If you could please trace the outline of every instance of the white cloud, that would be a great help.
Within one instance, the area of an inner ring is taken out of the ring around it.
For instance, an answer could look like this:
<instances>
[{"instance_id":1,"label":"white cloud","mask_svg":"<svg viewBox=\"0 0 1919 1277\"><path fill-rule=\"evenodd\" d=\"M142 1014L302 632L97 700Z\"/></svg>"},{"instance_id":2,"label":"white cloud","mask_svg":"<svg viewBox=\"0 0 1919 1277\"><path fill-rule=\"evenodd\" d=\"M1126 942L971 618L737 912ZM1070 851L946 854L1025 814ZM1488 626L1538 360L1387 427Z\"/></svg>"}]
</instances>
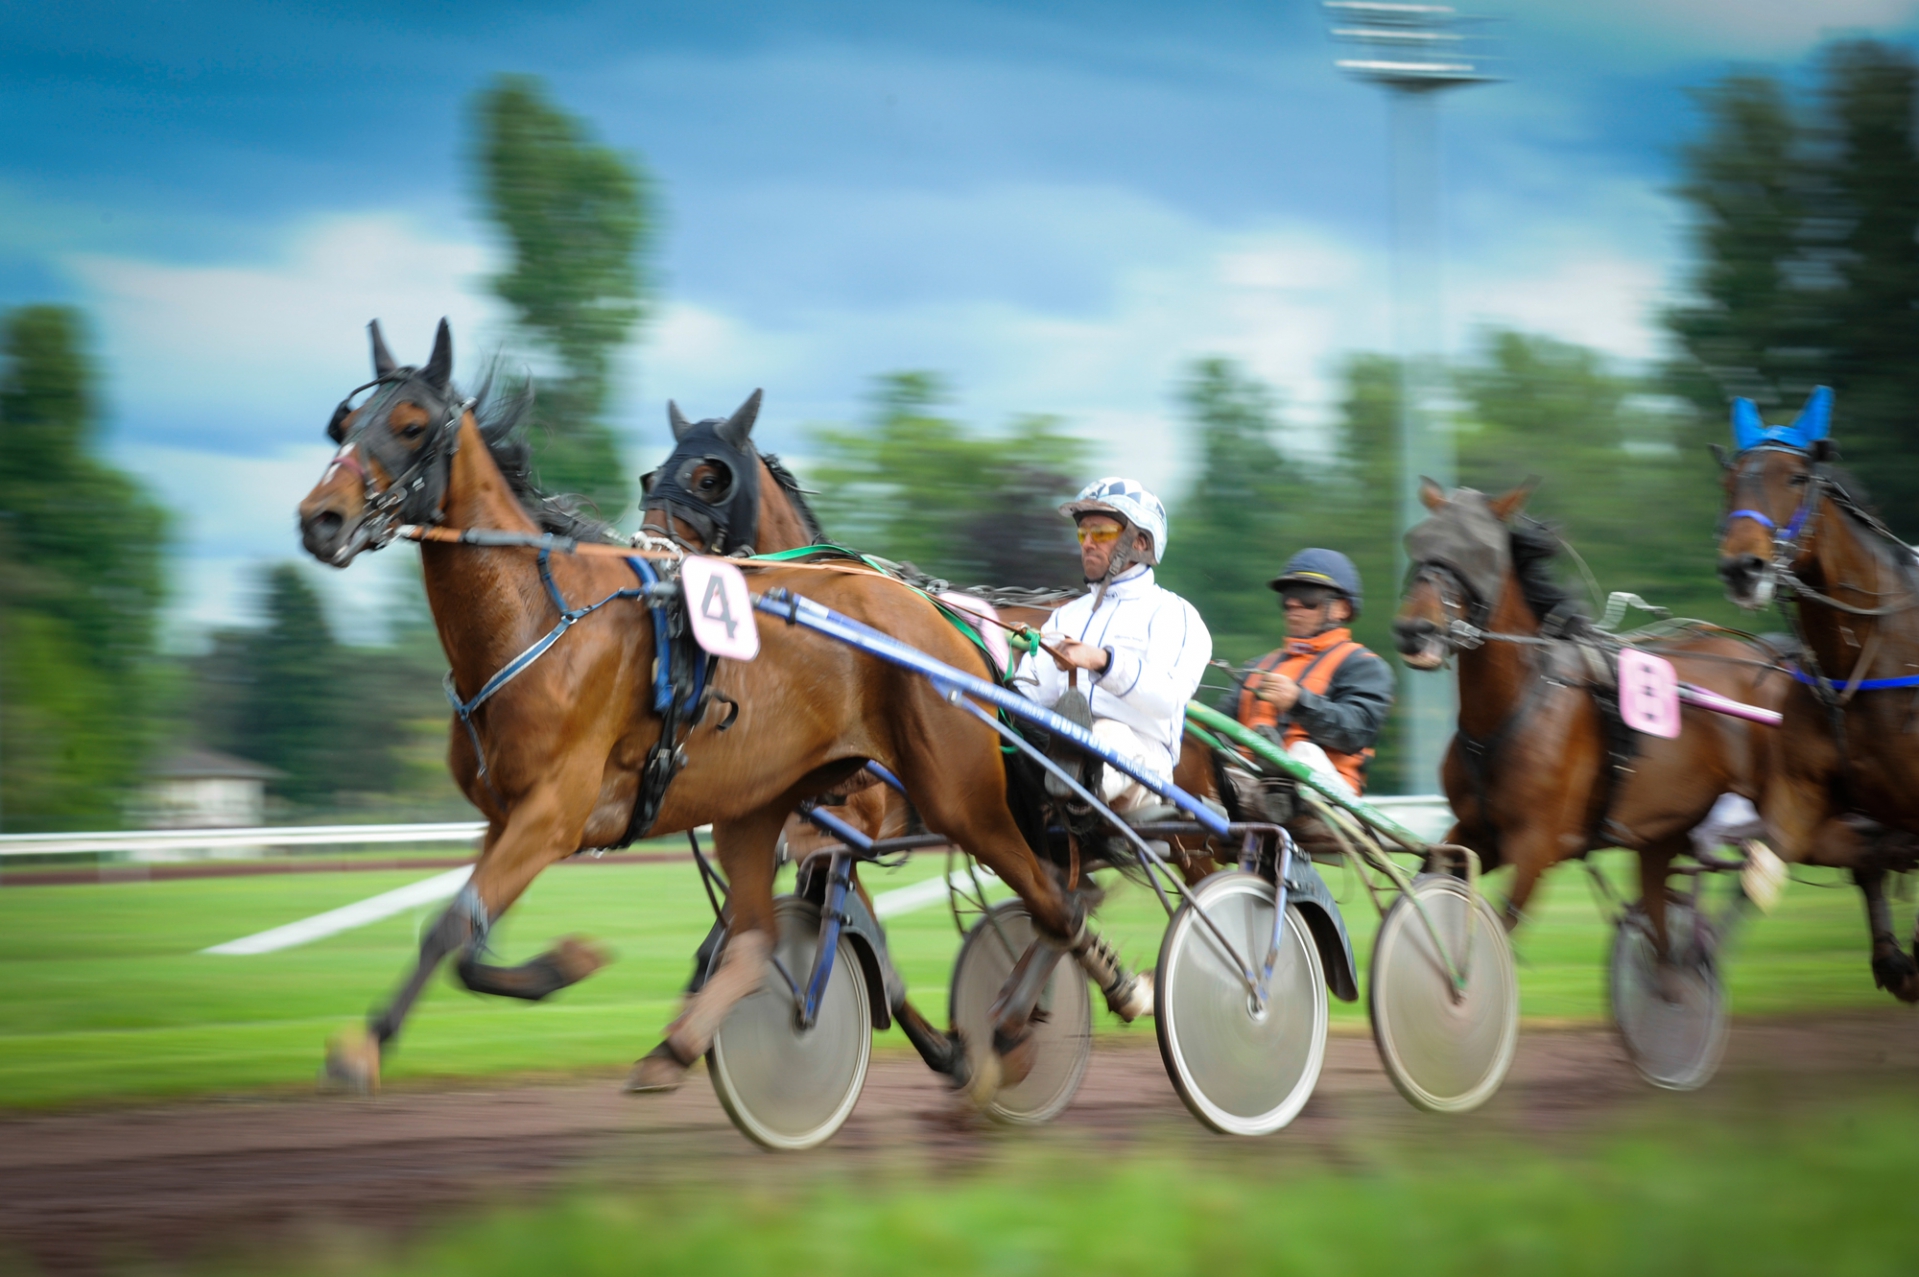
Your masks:
<instances>
[{"instance_id":1,"label":"white cloud","mask_svg":"<svg viewBox=\"0 0 1919 1277\"><path fill-rule=\"evenodd\" d=\"M89 254L68 257L101 330L124 422L136 438L145 419L171 422L170 433L192 422L231 450L251 442L258 453L316 438L335 400L369 374L366 323L377 316L398 359L424 363L438 318L449 316L470 370L498 311L480 291L488 254L477 242L433 235L401 215L356 215L317 220L294 233L280 260L206 265L156 262Z\"/></svg>"},{"instance_id":2,"label":"white cloud","mask_svg":"<svg viewBox=\"0 0 1919 1277\"><path fill-rule=\"evenodd\" d=\"M999 189L976 192L982 211L1040 202L1046 228L1083 220L1108 242L1076 269L1101 268L1096 287L1034 293L993 287L946 297L924 290L815 289L813 304L761 311L727 296L683 296L668 302L636 351L637 384L619 411L638 428L640 463L655 462L667 444L661 403L670 395L697 416L728 412L756 385L770 394L758 438L771 449L804 451L806 423L858 421L874 374L925 368L947 375L961 400L954 411L973 424L998 425L1019 412L1055 413L1097 445L1097 470L1132 473L1172 496L1190 459L1179 417L1177 382L1194 358L1231 356L1282 392L1290 420L1308 436L1333 415L1339 356L1393 344L1385 256L1344 228L1290 220L1227 230L1134 194L1122 209L1109 190L1023 187L1018 202ZM250 575L264 562L303 558L293 528L293 510L325 463L319 428L335 399L365 375L364 319L381 314L400 358L421 359L437 316L452 313L458 333L486 332L496 313L477 289L487 255L477 243L433 236L401 217L347 217L303 227L279 261L190 265L89 257L76 262L104 330L124 426L116 452L181 514L183 553L174 623L179 634L250 618ZM1580 207L1546 219L1492 195L1473 196L1460 210L1462 254L1449 267L1451 328L1457 335L1483 322L1509 322L1641 360L1657 350L1650 309L1670 266L1669 206L1629 183L1586 186ZM339 574L314 567L349 638L375 638L403 556L389 550ZM972 240L966 253L1003 256L1019 243L1019 227ZM141 428L148 412L207 424L205 436ZM469 374L477 341L462 340ZM963 216L957 195L943 217Z\"/></svg>"}]
</instances>

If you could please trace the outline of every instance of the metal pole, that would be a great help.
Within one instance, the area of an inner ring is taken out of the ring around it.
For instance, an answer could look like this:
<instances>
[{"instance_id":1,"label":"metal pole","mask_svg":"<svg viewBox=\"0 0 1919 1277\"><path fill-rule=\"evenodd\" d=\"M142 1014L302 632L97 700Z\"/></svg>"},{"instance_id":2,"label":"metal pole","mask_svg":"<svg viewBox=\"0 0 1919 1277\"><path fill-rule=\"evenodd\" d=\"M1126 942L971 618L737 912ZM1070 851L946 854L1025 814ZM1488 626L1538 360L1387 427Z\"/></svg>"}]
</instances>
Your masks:
<instances>
[{"instance_id":1,"label":"metal pole","mask_svg":"<svg viewBox=\"0 0 1919 1277\"><path fill-rule=\"evenodd\" d=\"M1443 354L1442 261L1437 96L1442 89L1487 81L1458 30L1459 17L1451 7L1372 0L1334 0L1324 5L1334 39L1357 49L1361 56L1338 61L1340 69L1387 89L1391 121L1393 342L1398 365L1398 520L1400 537L1427 516L1419 495L1422 476L1450 489L1457 481L1454 440L1443 406L1446 387ZM1420 792L1436 783L1456 714L1456 692L1451 678L1401 668L1399 710L1404 761L1400 778L1409 792ZM1396 537L1395 560L1400 581L1407 566L1402 540Z\"/></svg>"},{"instance_id":2,"label":"metal pole","mask_svg":"<svg viewBox=\"0 0 1919 1277\"><path fill-rule=\"evenodd\" d=\"M1399 375L1398 416L1399 451L1398 532L1395 542L1396 579L1404 581L1407 566L1402 536L1428 515L1419 495L1423 476L1450 490L1458 481L1451 424L1440 407L1444 392L1442 292L1436 95L1415 87L1395 89L1390 95L1392 166L1394 336ZM1440 769L1456 715L1456 687L1451 677L1400 666L1400 701L1403 787L1414 793L1437 787Z\"/></svg>"}]
</instances>

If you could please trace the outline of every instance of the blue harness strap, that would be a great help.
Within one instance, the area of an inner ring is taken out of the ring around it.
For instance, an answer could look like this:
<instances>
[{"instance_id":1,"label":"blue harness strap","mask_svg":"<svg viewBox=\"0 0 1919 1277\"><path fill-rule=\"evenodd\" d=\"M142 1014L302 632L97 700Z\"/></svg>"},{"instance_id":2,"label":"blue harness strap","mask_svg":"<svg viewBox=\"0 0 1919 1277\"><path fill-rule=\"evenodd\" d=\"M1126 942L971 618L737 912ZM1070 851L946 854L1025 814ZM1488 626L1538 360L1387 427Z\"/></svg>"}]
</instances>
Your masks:
<instances>
[{"instance_id":1,"label":"blue harness strap","mask_svg":"<svg viewBox=\"0 0 1919 1277\"><path fill-rule=\"evenodd\" d=\"M555 626L489 678L472 698L464 701L459 697L451 670L443 678L443 688L456 715L465 727L477 757L479 777L498 800L499 796L490 779L486 756L471 717L474 712L550 649L576 622L616 600L656 597L662 581L647 561L635 557L627 560L642 583L637 587L617 590L594 603L569 610L550 572L550 549L542 548L537 557L538 574L561 618ZM667 608L657 599L652 603L657 635L664 641ZM668 662L655 661L663 669ZM666 693L670 701L670 684Z\"/></svg>"},{"instance_id":2,"label":"blue harness strap","mask_svg":"<svg viewBox=\"0 0 1919 1277\"><path fill-rule=\"evenodd\" d=\"M1864 691L1919 687L1919 675L1908 675L1888 678L1864 679L1858 682L1855 690ZM1851 683L1825 679L1809 674L1798 666L1792 666L1791 671L1794 678L1801 683L1813 687L1823 687L1830 692L1853 686Z\"/></svg>"}]
</instances>

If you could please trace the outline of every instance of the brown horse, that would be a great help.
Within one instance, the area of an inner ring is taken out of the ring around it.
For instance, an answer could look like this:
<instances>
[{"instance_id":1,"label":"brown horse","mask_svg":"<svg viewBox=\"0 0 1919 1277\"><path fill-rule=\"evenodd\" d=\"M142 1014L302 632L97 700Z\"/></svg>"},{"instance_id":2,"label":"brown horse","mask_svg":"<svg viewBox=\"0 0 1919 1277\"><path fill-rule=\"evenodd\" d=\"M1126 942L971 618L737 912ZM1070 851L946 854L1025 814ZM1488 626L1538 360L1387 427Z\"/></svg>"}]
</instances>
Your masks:
<instances>
[{"instance_id":1,"label":"brown horse","mask_svg":"<svg viewBox=\"0 0 1919 1277\"><path fill-rule=\"evenodd\" d=\"M695 552L731 554L776 553L826 544L826 535L797 481L776 456L760 452L751 435L762 403L758 389L730 417L690 420L670 401L667 415L676 446L660 466L643 478L643 530ZM902 796L866 771L837 787L847 800L828 809L871 838L890 837L918 826L921 820ZM929 1067L964 1085L968 1063L962 1043L936 1029L906 997L902 983L890 1011ZM1005 625L1039 627L1057 606L1077 594L1077 590L1004 590L970 587L994 599L992 616ZM795 816L783 831L790 856L796 860L839 841ZM1150 1004L1148 976L1135 986L1103 989L1113 1010L1129 1020ZM898 565L917 585L943 592L946 586ZM855 871L853 886L871 910L871 899ZM972 618L982 631L994 626L994 620L973 612Z\"/></svg>"},{"instance_id":2,"label":"brown horse","mask_svg":"<svg viewBox=\"0 0 1919 1277\"><path fill-rule=\"evenodd\" d=\"M1802 671L1783 697L1784 720L1771 749L1771 779L1759 804L1773 847L1786 860L1851 869L1865 897L1875 980L1903 1001L1919 1001L1919 965L1899 946L1885 892L1886 874L1916 867L1910 835L1919 833L1919 738L1913 731L1919 698L1919 579L1912 552L1873 514L1857 481L1834 464L1821 413L1813 434L1751 428L1737 456L1723 460L1727 516L1719 544L1719 571L1732 602L1754 610L1776 597L1800 639ZM1864 839L1847 813L1856 811L1900 833Z\"/></svg>"},{"instance_id":3,"label":"brown horse","mask_svg":"<svg viewBox=\"0 0 1919 1277\"><path fill-rule=\"evenodd\" d=\"M1624 730L1608 700L1616 694L1611 653L1583 633L1547 567L1557 541L1539 525L1514 521L1530 490L1522 487L1492 500L1463 487L1448 494L1426 480L1421 496L1432 515L1406 537L1414 572L1393 625L1397 647L1410 667L1432 670L1457 656L1460 706L1458 728L1445 756L1441 779L1457 822L1444 841L1472 847L1488 870L1508 863L1515 869L1506 910L1508 927L1517 925L1542 872L1561 861L1612 845L1638 851L1643 901L1665 953L1666 882L1673 859L1689 850L1688 836L1724 792L1758 798L1772 729L1687 705L1679 737L1667 740ZM1775 709L1788 684L1765 647L1723 634L1704 633L1640 645L1674 663L1681 679L1749 704Z\"/></svg>"},{"instance_id":4,"label":"brown horse","mask_svg":"<svg viewBox=\"0 0 1919 1277\"><path fill-rule=\"evenodd\" d=\"M546 866L579 852L712 823L718 858L731 884L732 934L718 971L690 1001L661 1044L635 1067L634 1089L670 1088L710 1043L731 1004L760 986L771 950L776 835L798 803L827 791L874 759L901 776L925 818L999 875L1023 900L1041 932L1078 951L1103 947L1085 927L1085 902L1067 893L1031 852L1013 815L997 738L986 725L952 710L926 680L822 637L757 616L763 651L755 662L718 664L714 692L738 705L736 716L691 711L677 744L683 762L648 821L635 823L644 763L662 735L649 676L657 646L631 567L619 557L544 553L528 547L424 543L421 553L427 595L450 666L449 693L467 708L452 724L448 761L456 781L489 823L472 879L423 940L418 962L390 1005L331 1049L328 1070L346 1086L377 1086L380 1058L439 962L458 951L460 978L475 991L538 999L583 977L601 961L589 947L573 941L513 969L481 962L486 932ZM533 537L545 530L594 539L595 529L536 495L525 474L525 447L514 444L515 404L463 399L451 384L451 334L443 321L425 367L397 367L374 326L372 397L356 408L344 400L328 429L340 451L299 509L304 545L320 561L341 568L407 523ZM877 573L832 573L795 566L756 569L757 587L794 589L970 672L985 665L927 600ZM1012 1051L1024 1040L1030 1008L1008 1007L994 1045ZM497 676L544 638L553 649L501 685ZM498 692L477 703L491 679Z\"/></svg>"}]
</instances>

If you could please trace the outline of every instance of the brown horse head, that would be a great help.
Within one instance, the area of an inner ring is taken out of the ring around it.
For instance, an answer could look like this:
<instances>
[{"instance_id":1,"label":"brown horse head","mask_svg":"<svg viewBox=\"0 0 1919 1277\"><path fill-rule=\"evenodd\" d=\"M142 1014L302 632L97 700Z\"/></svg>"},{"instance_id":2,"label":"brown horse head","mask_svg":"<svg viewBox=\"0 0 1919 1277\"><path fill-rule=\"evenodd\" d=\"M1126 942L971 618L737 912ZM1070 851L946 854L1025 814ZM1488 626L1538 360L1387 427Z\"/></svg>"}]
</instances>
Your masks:
<instances>
[{"instance_id":1,"label":"brown horse head","mask_svg":"<svg viewBox=\"0 0 1919 1277\"><path fill-rule=\"evenodd\" d=\"M338 404L326 432L339 448L320 481L298 507L303 546L322 563L345 568L365 547L382 545L400 524L438 522L447 486L448 464L461 424L472 404L461 400L451 385L452 351L450 328L443 318L428 363L425 367L399 366L386 347L377 320L370 324L374 377ZM352 399L363 391L373 392L357 407Z\"/></svg>"},{"instance_id":2,"label":"brown horse head","mask_svg":"<svg viewBox=\"0 0 1919 1277\"><path fill-rule=\"evenodd\" d=\"M1720 534L1718 572L1733 603L1752 610L1771 602L1781 566L1795 571L1810 558L1821 465L1835 455L1829 438L1833 398L1830 388L1817 387L1792 425L1766 427L1753 400L1740 397L1733 402L1732 419L1735 452L1729 457L1715 445L1722 467L1727 504Z\"/></svg>"},{"instance_id":3,"label":"brown horse head","mask_svg":"<svg viewBox=\"0 0 1919 1277\"><path fill-rule=\"evenodd\" d=\"M1412 577L1393 624L1395 645L1408 666L1426 671L1440 667L1452 649L1452 622L1462 619L1483 627L1499 603L1513 574L1512 537L1506 522L1522 508L1534 485L1530 482L1494 499L1466 487L1447 493L1431 479L1422 479L1420 495L1431 516L1405 535Z\"/></svg>"},{"instance_id":4,"label":"brown horse head","mask_svg":"<svg viewBox=\"0 0 1919 1277\"><path fill-rule=\"evenodd\" d=\"M817 542L823 535L792 480L775 459L761 455L750 438L761 406L762 392L756 389L731 417L689 421L671 400L667 412L676 448L661 466L642 478L644 529L697 553L735 554L791 549Z\"/></svg>"}]
</instances>

